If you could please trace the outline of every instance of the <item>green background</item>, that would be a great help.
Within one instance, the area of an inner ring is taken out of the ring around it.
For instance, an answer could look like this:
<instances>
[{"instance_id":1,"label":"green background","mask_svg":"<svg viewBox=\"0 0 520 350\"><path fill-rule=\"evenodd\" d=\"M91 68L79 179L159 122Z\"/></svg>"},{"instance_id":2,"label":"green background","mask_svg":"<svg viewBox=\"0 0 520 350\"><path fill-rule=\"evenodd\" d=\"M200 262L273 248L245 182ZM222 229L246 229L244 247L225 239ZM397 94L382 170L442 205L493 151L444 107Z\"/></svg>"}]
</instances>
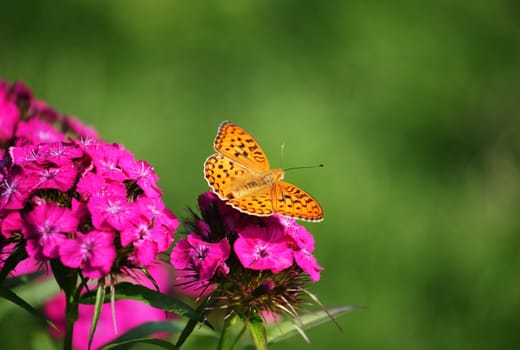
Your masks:
<instances>
[{"instance_id":1,"label":"green background","mask_svg":"<svg viewBox=\"0 0 520 350\"><path fill-rule=\"evenodd\" d=\"M27 82L37 96L61 112L73 114L95 127L106 140L125 144L139 159L146 159L157 170L167 203L177 216L185 216L187 207L195 207L197 195L209 189L202 175L203 161L213 152L212 145L220 121L231 120L249 130L263 146L273 166L289 167L325 163L325 168L289 172L286 178L314 195L324 207L325 221L306 225L315 236L317 261L325 267L321 281L311 287L325 305L355 304L367 307L338 319L345 331L341 334L331 323L309 331L315 349L514 349L519 344L520 286L519 222L520 194L520 6L518 1L324 1L238 0L216 1L4 1L0 7L0 77ZM4 344L29 341L37 324L17 310L0 318L0 338ZM298 336L271 348L296 349L306 345ZM281 165L280 144L286 144Z\"/></svg>"}]
</instances>

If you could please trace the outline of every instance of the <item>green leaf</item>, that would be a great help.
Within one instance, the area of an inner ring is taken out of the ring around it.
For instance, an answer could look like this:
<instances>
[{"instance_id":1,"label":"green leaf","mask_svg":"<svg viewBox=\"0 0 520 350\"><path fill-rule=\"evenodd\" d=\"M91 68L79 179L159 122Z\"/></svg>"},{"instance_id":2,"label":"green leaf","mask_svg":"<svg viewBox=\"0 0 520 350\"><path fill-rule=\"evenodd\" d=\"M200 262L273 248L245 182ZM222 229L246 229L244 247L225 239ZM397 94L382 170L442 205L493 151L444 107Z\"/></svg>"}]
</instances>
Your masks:
<instances>
[{"instance_id":1,"label":"green leaf","mask_svg":"<svg viewBox=\"0 0 520 350\"><path fill-rule=\"evenodd\" d=\"M128 282L121 282L115 286L115 300L124 300L128 299L141 301L153 307L178 314L189 318L198 322L204 323L211 328L213 328L210 324L205 321L202 316L191 307L182 301L169 295L158 292L140 285L136 285ZM83 294L80 299L80 303L87 304L92 304L91 292ZM105 296L104 302L108 302L107 297Z\"/></svg>"},{"instance_id":2,"label":"green leaf","mask_svg":"<svg viewBox=\"0 0 520 350\"><path fill-rule=\"evenodd\" d=\"M102 350L115 349L124 349L128 348L128 346L141 343L142 344L149 344L156 345L159 347L166 349L170 349L174 350L179 348L167 341L161 339L149 338L143 338L141 339L136 339L125 341L118 343L111 343L101 348Z\"/></svg>"},{"instance_id":3,"label":"green leaf","mask_svg":"<svg viewBox=\"0 0 520 350\"><path fill-rule=\"evenodd\" d=\"M35 308L42 305L50 298L58 293L59 289L54 279L48 278L43 278L32 283L19 285L16 289L12 289L19 297ZM19 307L15 304L5 299L0 299L0 323L7 322L2 318L9 317L11 311ZM5 281L4 288L7 283L10 279Z\"/></svg>"},{"instance_id":4,"label":"green leaf","mask_svg":"<svg viewBox=\"0 0 520 350\"><path fill-rule=\"evenodd\" d=\"M225 318L224 324L217 347L218 350L228 349L233 349L233 346L228 346L228 340L231 332L231 328L235 325L238 318L236 314ZM238 343L238 338L237 341Z\"/></svg>"},{"instance_id":5,"label":"green leaf","mask_svg":"<svg viewBox=\"0 0 520 350\"><path fill-rule=\"evenodd\" d=\"M192 333L195 327L199 321L191 318L190 319L185 326L176 344L177 347L181 347L182 345ZM206 313L207 307L213 304L215 300L208 298L206 298L197 309L196 312L200 317L204 319ZM211 325L207 324L212 328Z\"/></svg>"},{"instance_id":6,"label":"green leaf","mask_svg":"<svg viewBox=\"0 0 520 350\"><path fill-rule=\"evenodd\" d=\"M90 329L89 334L88 348L90 349L94 335L101 312L102 307L105 296L104 280L100 280L97 290L96 295L95 303L94 312Z\"/></svg>"},{"instance_id":7,"label":"green leaf","mask_svg":"<svg viewBox=\"0 0 520 350\"><path fill-rule=\"evenodd\" d=\"M247 328L252 338L254 343L257 350L267 350L267 340L265 324L263 319L255 312L250 318L243 321L246 322Z\"/></svg>"},{"instance_id":8,"label":"green leaf","mask_svg":"<svg viewBox=\"0 0 520 350\"><path fill-rule=\"evenodd\" d=\"M33 281L37 278L43 275L43 271L39 271L35 272L22 275L20 275L10 278L6 279L3 285L5 287L9 289L12 289L24 284L26 284Z\"/></svg>"},{"instance_id":9,"label":"green leaf","mask_svg":"<svg viewBox=\"0 0 520 350\"><path fill-rule=\"evenodd\" d=\"M197 327L199 328L195 328L194 333L198 334L197 335L197 336L210 337L216 339L218 339L219 334L215 331L208 327ZM168 321L173 325L173 326L180 330L183 330L188 322L192 320L188 319L185 319L179 318L177 319Z\"/></svg>"},{"instance_id":10,"label":"green leaf","mask_svg":"<svg viewBox=\"0 0 520 350\"><path fill-rule=\"evenodd\" d=\"M177 324L172 322L166 321L160 322L150 322L144 323L129 330L125 333L109 343L104 346L106 346L117 343L121 343L132 340L145 338L153 334L160 333L170 333L179 332L182 328ZM121 347L122 350L125 347Z\"/></svg>"},{"instance_id":11,"label":"green leaf","mask_svg":"<svg viewBox=\"0 0 520 350\"><path fill-rule=\"evenodd\" d=\"M59 331L55 324L47 319L44 314L40 312L33 308L33 307L11 290L0 286L0 296L10 301L19 306L37 318L46 323L52 327L56 330Z\"/></svg>"},{"instance_id":12,"label":"green leaf","mask_svg":"<svg viewBox=\"0 0 520 350\"><path fill-rule=\"evenodd\" d=\"M54 339L52 339L49 332L45 329L41 329L35 331L33 330L30 336L30 342L28 348L30 350L58 350L58 346Z\"/></svg>"},{"instance_id":13,"label":"green leaf","mask_svg":"<svg viewBox=\"0 0 520 350\"><path fill-rule=\"evenodd\" d=\"M307 313L299 317L298 320L285 320L267 327L267 335L268 343L272 344L295 335L297 333L301 335L308 341L307 337L303 333L303 329L309 329L330 321L334 321L334 317L340 316L359 308L355 306L340 306L338 307L330 308Z\"/></svg>"}]
</instances>

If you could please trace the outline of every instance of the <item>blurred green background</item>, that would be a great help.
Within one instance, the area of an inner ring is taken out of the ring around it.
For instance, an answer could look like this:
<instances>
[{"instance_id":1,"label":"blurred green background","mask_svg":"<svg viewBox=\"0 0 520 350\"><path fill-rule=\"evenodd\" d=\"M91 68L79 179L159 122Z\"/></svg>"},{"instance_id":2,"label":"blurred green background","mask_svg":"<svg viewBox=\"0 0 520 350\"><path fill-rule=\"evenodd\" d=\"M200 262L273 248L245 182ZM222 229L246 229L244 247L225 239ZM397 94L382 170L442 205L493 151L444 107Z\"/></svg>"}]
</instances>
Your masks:
<instances>
[{"instance_id":1,"label":"blurred green background","mask_svg":"<svg viewBox=\"0 0 520 350\"><path fill-rule=\"evenodd\" d=\"M196 206L196 196L208 188L201 171L205 158L213 152L212 143L221 120L231 120L249 130L263 146L274 166L280 166L280 145L285 142L283 167L325 163L326 168L289 172L285 178L314 194L325 210L325 222L306 225L316 237L318 262L325 267L321 281L311 288L325 305L354 304L368 307L338 319L345 331L341 333L330 323L308 332L315 349L512 349L517 347L520 306L520 219L520 113L520 4L515 0L490 1L314 1L238 0L216 1L33 1L3 2L0 8L0 77L27 82L36 95L60 111L73 114L92 125L109 141L119 142L155 167L168 205L179 216L186 215L186 208ZM0 320L0 339L29 339L36 324L20 311ZM296 349L306 345L298 336L271 348ZM19 332L5 331L7 323L18 325Z\"/></svg>"}]
</instances>

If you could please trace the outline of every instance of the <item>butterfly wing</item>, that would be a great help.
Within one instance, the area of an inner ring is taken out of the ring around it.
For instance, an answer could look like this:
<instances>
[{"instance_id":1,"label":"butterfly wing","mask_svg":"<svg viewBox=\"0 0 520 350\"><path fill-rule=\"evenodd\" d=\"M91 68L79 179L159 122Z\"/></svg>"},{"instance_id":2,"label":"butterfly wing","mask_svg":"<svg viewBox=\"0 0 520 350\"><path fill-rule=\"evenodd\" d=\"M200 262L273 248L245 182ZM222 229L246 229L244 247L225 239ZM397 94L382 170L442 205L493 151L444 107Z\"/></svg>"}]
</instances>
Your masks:
<instances>
[{"instance_id":1,"label":"butterfly wing","mask_svg":"<svg viewBox=\"0 0 520 350\"><path fill-rule=\"evenodd\" d=\"M228 201L229 204L240 211L249 214L259 216L268 216L274 214L272 202L272 198L269 187L253 195L241 197L234 199Z\"/></svg>"},{"instance_id":2,"label":"butterfly wing","mask_svg":"<svg viewBox=\"0 0 520 350\"><path fill-rule=\"evenodd\" d=\"M319 203L310 195L296 186L284 181L280 181L273 185L271 192L273 209L278 214L298 219L309 221L319 221L323 220L323 211Z\"/></svg>"},{"instance_id":3,"label":"butterfly wing","mask_svg":"<svg viewBox=\"0 0 520 350\"><path fill-rule=\"evenodd\" d=\"M245 130L233 123L225 121L220 126L214 142L214 147L217 152L235 162L251 170L251 171L259 173L267 171L270 169L269 163L263 150L253 137Z\"/></svg>"},{"instance_id":4,"label":"butterfly wing","mask_svg":"<svg viewBox=\"0 0 520 350\"><path fill-rule=\"evenodd\" d=\"M246 177L249 171L245 168L230 159L218 154L216 154L207 158L207 159L204 165L204 171L205 177L209 185L218 196L223 200L234 198L233 191L234 187L234 183L239 182L236 180Z\"/></svg>"}]
</instances>

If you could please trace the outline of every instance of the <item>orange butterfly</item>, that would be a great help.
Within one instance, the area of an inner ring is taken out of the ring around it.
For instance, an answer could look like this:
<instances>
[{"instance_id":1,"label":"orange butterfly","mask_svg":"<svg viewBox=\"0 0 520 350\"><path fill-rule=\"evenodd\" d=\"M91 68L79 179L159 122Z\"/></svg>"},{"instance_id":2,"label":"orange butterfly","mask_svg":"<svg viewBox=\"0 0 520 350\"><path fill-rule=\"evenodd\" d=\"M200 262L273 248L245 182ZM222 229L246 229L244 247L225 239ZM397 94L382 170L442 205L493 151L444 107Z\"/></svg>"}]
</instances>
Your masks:
<instances>
[{"instance_id":1,"label":"orange butterfly","mask_svg":"<svg viewBox=\"0 0 520 350\"><path fill-rule=\"evenodd\" d=\"M296 186L282 180L285 172L281 169L271 169L265 153L260 146L248 132L233 123L225 121L220 126L214 144L214 148L217 153L207 158L204 167L205 177L209 185L219 198L240 211L249 214L259 216L268 216L274 213L298 219L310 221L321 221L323 217L323 212L318 202L306 192Z\"/></svg>"}]
</instances>

